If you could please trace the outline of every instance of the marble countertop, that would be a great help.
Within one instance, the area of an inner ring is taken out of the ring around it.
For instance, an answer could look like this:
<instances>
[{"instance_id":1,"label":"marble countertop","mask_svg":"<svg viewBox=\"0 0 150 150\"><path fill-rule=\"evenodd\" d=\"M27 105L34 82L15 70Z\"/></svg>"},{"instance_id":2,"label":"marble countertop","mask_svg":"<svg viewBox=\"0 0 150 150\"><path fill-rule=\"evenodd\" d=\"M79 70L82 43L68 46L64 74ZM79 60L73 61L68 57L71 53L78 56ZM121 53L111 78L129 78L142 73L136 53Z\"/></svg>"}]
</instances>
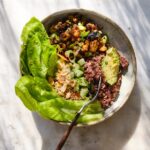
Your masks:
<instances>
[{"instance_id":1,"label":"marble countertop","mask_svg":"<svg viewBox=\"0 0 150 150\"><path fill-rule=\"evenodd\" d=\"M83 8L96 11L112 19L125 31L134 47L136 55L138 68L137 73L137 79L135 87L128 101L122 109L116 114L113 117L102 123L91 127L79 128L75 128L72 133L63 150L135 150L149 150L150 134L150 54L149 46L150 40L150 0L79 0L12 0L0 0L0 150L54 150L57 143L66 128L51 121L44 120L34 113L27 110L19 99L15 94L14 90L14 86L19 77L19 71L18 66L20 47L20 34L23 26L28 21L30 17L35 16L42 20L46 16L56 11L61 10L75 8Z\"/></svg>"}]
</instances>

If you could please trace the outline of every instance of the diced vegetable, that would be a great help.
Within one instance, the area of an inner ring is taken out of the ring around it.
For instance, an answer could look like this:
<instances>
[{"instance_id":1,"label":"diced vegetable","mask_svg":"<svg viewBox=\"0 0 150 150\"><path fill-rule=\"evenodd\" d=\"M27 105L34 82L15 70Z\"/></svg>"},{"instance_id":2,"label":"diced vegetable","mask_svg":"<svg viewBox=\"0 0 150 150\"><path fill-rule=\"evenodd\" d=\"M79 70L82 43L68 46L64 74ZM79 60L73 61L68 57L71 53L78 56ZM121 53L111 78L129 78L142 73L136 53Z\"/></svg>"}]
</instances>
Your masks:
<instances>
[{"instance_id":1,"label":"diced vegetable","mask_svg":"<svg viewBox=\"0 0 150 150\"><path fill-rule=\"evenodd\" d=\"M73 63L73 69L76 70L80 69L80 65L76 63Z\"/></svg>"},{"instance_id":2,"label":"diced vegetable","mask_svg":"<svg viewBox=\"0 0 150 150\"><path fill-rule=\"evenodd\" d=\"M90 32L88 31L83 31L80 33L80 37L83 38L87 37L88 36Z\"/></svg>"},{"instance_id":3,"label":"diced vegetable","mask_svg":"<svg viewBox=\"0 0 150 150\"><path fill-rule=\"evenodd\" d=\"M72 78L74 78L75 74L74 72L70 72L71 79Z\"/></svg>"},{"instance_id":4,"label":"diced vegetable","mask_svg":"<svg viewBox=\"0 0 150 150\"><path fill-rule=\"evenodd\" d=\"M77 82L74 88L75 91L78 92L80 91L80 86Z\"/></svg>"},{"instance_id":5,"label":"diced vegetable","mask_svg":"<svg viewBox=\"0 0 150 150\"><path fill-rule=\"evenodd\" d=\"M80 96L83 98L85 98L87 95L89 91L88 92L88 88L81 88L80 92Z\"/></svg>"},{"instance_id":6,"label":"diced vegetable","mask_svg":"<svg viewBox=\"0 0 150 150\"><path fill-rule=\"evenodd\" d=\"M81 77L83 75L83 71L76 69L73 70L73 71L75 75L75 77Z\"/></svg>"},{"instance_id":7,"label":"diced vegetable","mask_svg":"<svg viewBox=\"0 0 150 150\"><path fill-rule=\"evenodd\" d=\"M83 24L79 22L78 25L79 30L81 30L82 31L87 29L85 28L87 27L83 26Z\"/></svg>"},{"instance_id":8,"label":"diced vegetable","mask_svg":"<svg viewBox=\"0 0 150 150\"><path fill-rule=\"evenodd\" d=\"M88 87L89 83L88 82L85 78L86 77L81 77L77 79L77 82L80 86L84 87Z\"/></svg>"},{"instance_id":9,"label":"diced vegetable","mask_svg":"<svg viewBox=\"0 0 150 150\"><path fill-rule=\"evenodd\" d=\"M82 59L78 60L78 64L81 66L83 66L85 63L85 61L83 57Z\"/></svg>"}]
</instances>

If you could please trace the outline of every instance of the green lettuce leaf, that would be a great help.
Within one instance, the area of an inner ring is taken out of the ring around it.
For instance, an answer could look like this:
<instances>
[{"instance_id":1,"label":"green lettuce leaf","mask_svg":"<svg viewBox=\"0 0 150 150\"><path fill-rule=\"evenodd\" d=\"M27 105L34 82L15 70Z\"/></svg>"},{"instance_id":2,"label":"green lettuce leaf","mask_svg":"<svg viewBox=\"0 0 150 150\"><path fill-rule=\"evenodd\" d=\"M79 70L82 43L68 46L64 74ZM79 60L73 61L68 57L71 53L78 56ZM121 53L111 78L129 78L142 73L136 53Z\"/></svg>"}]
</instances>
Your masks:
<instances>
[{"instance_id":1,"label":"green lettuce leaf","mask_svg":"<svg viewBox=\"0 0 150 150\"><path fill-rule=\"evenodd\" d=\"M47 73L50 75L54 75L56 69L57 63L57 57L56 50L56 46L50 45L49 39L47 34L42 23L37 19L34 17L30 19L30 20L25 26L23 29L21 37L23 42L22 48L22 52L20 58L20 64L22 75L27 75L31 74L34 76L38 76L44 78L46 77Z\"/></svg>"},{"instance_id":2,"label":"green lettuce leaf","mask_svg":"<svg viewBox=\"0 0 150 150\"><path fill-rule=\"evenodd\" d=\"M43 25L37 18L33 17L34 18L31 18L29 22L24 26L21 36L21 38L23 42L22 47L21 46L22 51L20 57L20 68L22 75L24 75L31 74L28 67L27 56L27 50L28 40L29 42L31 37L32 39L32 36L36 33L40 33L39 36L40 36L40 40L44 40L48 39L48 36Z\"/></svg>"},{"instance_id":3,"label":"green lettuce leaf","mask_svg":"<svg viewBox=\"0 0 150 150\"><path fill-rule=\"evenodd\" d=\"M29 76L24 76L22 77L21 77L17 83L16 82L15 89L16 95L21 99L24 104L29 110L36 111L38 103L37 102L31 95L27 87L29 87L32 83L33 85L33 77Z\"/></svg>"},{"instance_id":4,"label":"green lettuce leaf","mask_svg":"<svg viewBox=\"0 0 150 150\"><path fill-rule=\"evenodd\" d=\"M26 45L22 45L21 49L22 47L22 50L20 56L20 70L22 75L29 75L30 73L27 63L27 56Z\"/></svg>"},{"instance_id":5,"label":"green lettuce leaf","mask_svg":"<svg viewBox=\"0 0 150 150\"><path fill-rule=\"evenodd\" d=\"M55 98L57 99L52 99L48 101L43 102L39 104L39 108L38 110L39 114L45 118L50 119L57 121L64 122L71 122L75 116L77 112L86 102L87 101L81 101L83 100L78 101L64 100L61 98ZM88 106L82 113L79 119L78 118L78 123L85 123L94 121L99 120L103 118L103 111L100 106L98 102L96 102Z\"/></svg>"},{"instance_id":6,"label":"green lettuce leaf","mask_svg":"<svg viewBox=\"0 0 150 150\"><path fill-rule=\"evenodd\" d=\"M55 50L52 46L51 49L51 54L50 54L48 66L49 66L48 69L48 75L50 76L54 76L57 68L57 61L58 59L56 49Z\"/></svg>"},{"instance_id":7,"label":"green lettuce leaf","mask_svg":"<svg viewBox=\"0 0 150 150\"><path fill-rule=\"evenodd\" d=\"M51 87L47 80L42 78L29 76L24 76L20 78L15 87L16 94L18 95L26 107L31 110L34 111L38 112L39 114L45 118L50 119L57 121L64 122L71 122L73 119L76 113L87 101L83 100L77 100L79 101L71 100L66 100L58 95L55 90ZM78 123L85 123L102 119L103 117L103 110L100 106L99 102L95 102L87 107L83 112L80 117L78 121Z\"/></svg>"},{"instance_id":8,"label":"green lettuce leaf","mask_svg":"<svg viewBox=\"0 0 150 150\"><path fill-rule=\"evenodd\" d=\"M33 17L29 20L29 21L24 27L22 31L21 38L24 44L26 45L29 39L36 33L41 33L39 34L40 36L40 40L43 40L48 39L48 36L45 29L43 25L37 18Z\"/></svg>"}]
</instances>

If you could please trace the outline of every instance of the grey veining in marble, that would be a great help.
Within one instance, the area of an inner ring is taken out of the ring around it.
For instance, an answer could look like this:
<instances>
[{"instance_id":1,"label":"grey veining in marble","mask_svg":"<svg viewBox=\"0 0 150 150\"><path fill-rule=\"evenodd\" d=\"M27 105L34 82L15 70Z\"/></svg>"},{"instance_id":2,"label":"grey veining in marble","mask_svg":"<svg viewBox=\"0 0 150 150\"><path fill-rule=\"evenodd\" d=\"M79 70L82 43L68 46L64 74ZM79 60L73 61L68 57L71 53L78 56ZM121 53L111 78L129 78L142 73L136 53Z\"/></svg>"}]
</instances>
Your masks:
<instances>
[{"instance_id":1,"label":"grey veining in marble","mask_svg":"<svg viewBox=\"0 0 150 150\"><path fill-rule=\"evenodd\" d=\"M64 148L64 150L132 150L149 150L150 134L150 76L150 52L149 48L150 38L150 4L149 0L80 0L42 0L0 0L0 150L54 150L57 143L66 128L51 121L45 120L41 118L36 114L31 112L25 108L21 101L16 96L14 90L14 86L19 77L19 71L18 66L20 47L20 35L23 25L28 21L30 17L35 16L42 20L51 13L60 10L74 8L82 8L96 11L107 16L116 22L125 31L134 47L137 59L137 64L138 68L136 85L128 101L122 109L116 114L113 117L102 123L94 126L82 128L75 128Z\"/></svg>"}]
</instances>

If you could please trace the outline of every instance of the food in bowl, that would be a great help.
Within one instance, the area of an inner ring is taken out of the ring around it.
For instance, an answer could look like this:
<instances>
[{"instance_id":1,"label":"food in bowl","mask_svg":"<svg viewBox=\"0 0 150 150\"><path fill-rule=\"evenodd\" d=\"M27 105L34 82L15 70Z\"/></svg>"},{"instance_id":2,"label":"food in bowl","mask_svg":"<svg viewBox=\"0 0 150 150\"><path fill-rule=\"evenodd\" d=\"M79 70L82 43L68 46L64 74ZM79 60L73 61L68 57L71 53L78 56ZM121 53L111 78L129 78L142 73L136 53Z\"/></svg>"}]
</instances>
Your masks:
<instances>
[{"instance_id":1,"label":"food in bowl","mask_svg":"<svg viewBox=\"0 0 150 150\"><path fill-rule=\"evenodd\" d=\"M64 19L57 22L50 26L49 30L47 33L42 23L33 16L23 29L21 37L23 42L22 47L22 51L20 57L20 64L22 77L20 78L15 87L16 93L20 98L28 109L35 111L45 118L61 122L71 122L78 110L89 100L93 97L96 92L99 77L101 76L102 82L99 94L97 101L90 105L84 110L77 123L87 123L102 119L106 109L110 107L115 101L119 93L123 73L127 70L129 64L126 58L122 56L114 46L110 44L107 33L103 33L103 29L91 20L81 15L70 15Z\"/></svg>"},{"instance_id":2,"label":"food in bowl","mask_svg":"<svg viewBox=\"0 0 150 150\"><path fill-rule=\"evenodd\" d=\"M88 98L88 99L92 97L96 91L97 85L98 80L101 75L102 78L102 84L98 99L104 109L108 108L115 100L119 92L119 89L121 84L121 80L122 72L127 69L128 65L128 61L124 57L120 55L116 48L110 45L108 36L102 32L102 27L98 27L94 22L80 15L72 15L63 20L64 21L59 21L50 27L49 34L51 44L57 46L58 64L58 69L55 77L50 77L49 80L60 96L62 96L67 99L76 100L84 99Z\"/></svg>"}]
</instances>

